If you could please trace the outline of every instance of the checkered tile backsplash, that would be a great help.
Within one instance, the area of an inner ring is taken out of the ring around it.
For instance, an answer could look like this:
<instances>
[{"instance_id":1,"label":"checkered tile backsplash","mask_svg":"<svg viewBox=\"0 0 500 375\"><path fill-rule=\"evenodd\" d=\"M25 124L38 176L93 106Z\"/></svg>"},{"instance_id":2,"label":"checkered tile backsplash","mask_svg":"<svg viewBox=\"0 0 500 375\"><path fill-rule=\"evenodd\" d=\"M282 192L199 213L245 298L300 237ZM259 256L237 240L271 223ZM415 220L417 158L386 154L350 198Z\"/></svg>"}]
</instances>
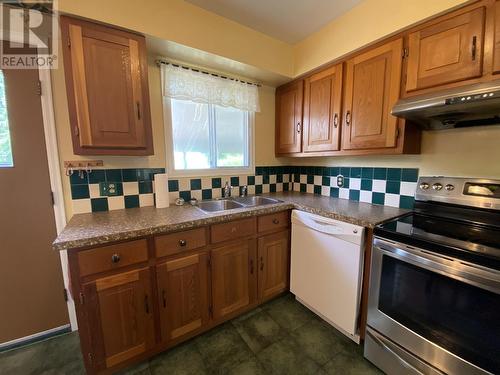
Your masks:
<instances>
[{"instance_id":1,"label":"checkered tile backsplash","mask_svg":"<svg viewBox=\"0 0 500 375\"><path fill-rule=\"evenodd\" d=\"M419 169L344 167L311 167L278 166L274 167L256 167L255 175L206 177L169 179L168 184L171 204L179 197L189 200L193 197L199 200L222 197L222 189L226 181L230 182L231 186L240 188L244 185L248 185L248 195L293 190L359 201L412 209ZM117 169L95 170L88 174L84 173L81 177L76 173L70 177L73 213L95 212L154 205L154 174L166 172L163 168L149 169ZM109 197L100 195L99 182L115 182L118 195ZM344 176L344 183L342 187L337 186L337 175Z\"/></svg>"}]
</instances>

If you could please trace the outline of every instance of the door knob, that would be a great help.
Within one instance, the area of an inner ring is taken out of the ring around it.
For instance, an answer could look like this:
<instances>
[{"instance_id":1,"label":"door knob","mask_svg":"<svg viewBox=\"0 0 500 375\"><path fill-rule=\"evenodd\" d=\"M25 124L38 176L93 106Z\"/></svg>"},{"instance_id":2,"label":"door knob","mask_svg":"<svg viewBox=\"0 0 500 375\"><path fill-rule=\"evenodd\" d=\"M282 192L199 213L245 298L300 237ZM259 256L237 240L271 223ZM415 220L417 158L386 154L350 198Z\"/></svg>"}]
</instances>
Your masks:
<instances>
[{"instance_id":1,"label":"door knob","mask_svg":"<svg viewBox=\"0 0 500 375\"><path fill-rule=\"evenodd\" d=\"M119 262L121 258L120 259L120 255L115 253L115 254L112 255L111 259L112 263L117 263Z\"/></svg>"}]
</instances>

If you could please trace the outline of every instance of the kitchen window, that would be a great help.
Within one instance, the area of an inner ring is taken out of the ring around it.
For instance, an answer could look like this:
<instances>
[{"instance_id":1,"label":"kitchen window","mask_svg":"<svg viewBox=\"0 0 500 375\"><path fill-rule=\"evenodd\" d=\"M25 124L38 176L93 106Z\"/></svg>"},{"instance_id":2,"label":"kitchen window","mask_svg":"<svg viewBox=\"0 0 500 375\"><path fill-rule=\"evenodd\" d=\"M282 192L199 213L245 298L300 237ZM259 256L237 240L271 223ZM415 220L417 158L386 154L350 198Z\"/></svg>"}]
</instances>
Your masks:
<instances>
[{"instance_id":1,"label":"kitchen window","mask_svg":"<svg viewBox=\"0 0 500 375\"><path fill-rule=\"evenodd\" d=\"M13 160L11 143L11 139L9 127L7 105L6 100L5 83L3 71L0 70L0 168L7 167L13 167Z\"/></svg>"},{"instance_id":2,"label":"kitchen window","mask_svg":"<svg viewBox=\"0 0 500 375\"><path fill-rule=\"evenodd\" d=\"M213 76L168 64L162 64L162 81L164 101L164 110L168 172L171 176L216 175L254 173L253 132L254 111L258 111L258 100L257 87L241 82Z\"/></svg>"}]
</instances>

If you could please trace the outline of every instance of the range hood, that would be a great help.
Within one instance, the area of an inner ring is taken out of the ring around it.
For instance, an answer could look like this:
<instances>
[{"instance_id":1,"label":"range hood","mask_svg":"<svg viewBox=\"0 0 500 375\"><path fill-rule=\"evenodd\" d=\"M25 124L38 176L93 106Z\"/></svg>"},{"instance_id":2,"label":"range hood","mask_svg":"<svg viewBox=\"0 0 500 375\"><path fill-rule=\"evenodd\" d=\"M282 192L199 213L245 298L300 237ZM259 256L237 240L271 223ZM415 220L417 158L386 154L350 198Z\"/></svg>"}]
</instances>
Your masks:
<instances>
[{"instance_id":1,"label":"range hood","mask_svg":"<svg viewBox=\"0 0 500 375\"><path fill-rule=\"evenodd\" d=\"M500 80L491 82L476 84L442 91L424 95L407 98L399 100L393 108L391 112L394 116L401 117L410 120L425 129L445 129L459 127L500 124Z\"/></svg>"}]
</instances>

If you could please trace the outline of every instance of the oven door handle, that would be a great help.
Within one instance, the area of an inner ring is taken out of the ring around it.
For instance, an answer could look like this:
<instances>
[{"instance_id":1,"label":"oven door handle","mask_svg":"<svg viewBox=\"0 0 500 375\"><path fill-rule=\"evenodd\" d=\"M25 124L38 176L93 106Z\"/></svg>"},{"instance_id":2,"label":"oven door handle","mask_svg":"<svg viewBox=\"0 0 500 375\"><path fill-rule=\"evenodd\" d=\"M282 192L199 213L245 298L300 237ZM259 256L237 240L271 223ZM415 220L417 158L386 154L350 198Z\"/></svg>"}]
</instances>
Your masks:
<instances>
[{"instance_id":1,"label":"oven door handle","mask_svg":"<svg viewBox=\"0 0 500 375\"><path fill-rule=\"evenodd\" d=\"M495 270L479 266L454 258L430 252L422 249L410 248L404 244L398 243L394 244L380 239L375 239L374 244L374 250L380 251L384 254L400 260L428 270L460 281L468 284L500 294L500 272Z\"/></svg>"}]
</instances>

